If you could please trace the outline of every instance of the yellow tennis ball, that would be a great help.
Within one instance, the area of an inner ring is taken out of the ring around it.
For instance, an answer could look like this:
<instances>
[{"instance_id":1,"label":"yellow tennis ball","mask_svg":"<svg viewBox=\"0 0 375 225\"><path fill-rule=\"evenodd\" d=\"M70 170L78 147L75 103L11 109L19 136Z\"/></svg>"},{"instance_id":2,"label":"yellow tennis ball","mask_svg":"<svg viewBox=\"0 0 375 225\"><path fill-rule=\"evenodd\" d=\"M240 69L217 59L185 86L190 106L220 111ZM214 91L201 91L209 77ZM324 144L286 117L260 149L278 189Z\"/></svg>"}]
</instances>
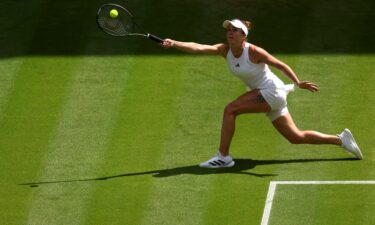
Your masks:
<instances>
[{"instance_id":1,"label":"yellow tennis ball","mask_svg":"<svg viewBox=\"0 0 375 225\"><path fill-rule=\"evenodd\" d=\"M110 12L110 17L112 18L116 18L118 15L118 11L116 9L112 9Z\"/></svg>"}]
</instances>

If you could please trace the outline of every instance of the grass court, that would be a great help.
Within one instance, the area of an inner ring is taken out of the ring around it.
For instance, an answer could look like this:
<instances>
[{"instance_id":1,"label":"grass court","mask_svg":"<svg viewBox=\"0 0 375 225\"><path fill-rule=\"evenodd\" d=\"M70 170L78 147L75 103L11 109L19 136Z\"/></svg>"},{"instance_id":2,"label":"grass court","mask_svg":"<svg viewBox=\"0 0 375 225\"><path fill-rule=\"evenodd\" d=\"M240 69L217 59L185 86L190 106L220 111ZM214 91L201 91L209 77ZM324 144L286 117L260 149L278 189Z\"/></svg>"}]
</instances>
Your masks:
<instances>
[{"instance_id":1,"label":"grass court","mask_svg":"<svg viewBox=\"0 0 375 225\"><path fill-rule=\"evenodd\" d=\"M236 133L230 151L237 164L232 168L214 170L199 168L198 164L214 155L218 148L222 114L224 106L245 91L243 84L229 73L225 60L216 56L191 55L161 48L147 39L131 37L117 38L107 36L96 27L95 19L96 11L106 1L40 0L19 1L1 0L0 7L6 10L1 14L0 56L0 224L71 225L77 224L182 225L206 224L211 225L260 225L264 211L271 182L294 181L375 181L375 156L373 152L375 127L375 88L375 59L374 2L370 0L323 1L319 0L285 1L239 0L175 1L137 0L115 1L130 9L139 23L151 33L178 40L212 44L225 41L225 31L221 25L223 20L236 17L248 19L254 23L254 30L250 32L249 42L259 45L292 67L301 80L310 80L320 85L320 92L313 94L300 89L288 96L289 110L300 129L311 129L338 135L346 126L352 131L364 155L364 161L356 160L338 147L320 145L292 145L279 135L266 116L262 114L238 116ZM375 219L375 184L325 185L277 185L267 225L371 225ZM273 69L285 82L289 82L285 76Z\"/></svg>"}]
</instances>

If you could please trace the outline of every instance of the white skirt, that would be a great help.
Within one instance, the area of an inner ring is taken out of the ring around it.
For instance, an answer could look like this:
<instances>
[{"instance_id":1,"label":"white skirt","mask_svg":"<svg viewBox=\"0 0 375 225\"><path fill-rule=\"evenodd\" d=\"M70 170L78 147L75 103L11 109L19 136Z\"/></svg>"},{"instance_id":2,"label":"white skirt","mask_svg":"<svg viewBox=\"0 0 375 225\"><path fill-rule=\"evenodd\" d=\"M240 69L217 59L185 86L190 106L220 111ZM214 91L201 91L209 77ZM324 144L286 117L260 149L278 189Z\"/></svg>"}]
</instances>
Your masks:
<instances>
[{"instance_id":1,"label":"white skirt","mask_svg":"<svg viewBox=\"0 0 375 225\"><path fill-rule=\"evenodd\" d=\"M266 115L271 119L269 120L273 121L279 117L288 113L287 102L287 95L291 92L295 90L295 88L294 84L289 84L279 88L271 88L261 89L260 92L261 93L263 97L270 106L271 107L271 111L266 113Z\"/></svg>"}]
</instances>

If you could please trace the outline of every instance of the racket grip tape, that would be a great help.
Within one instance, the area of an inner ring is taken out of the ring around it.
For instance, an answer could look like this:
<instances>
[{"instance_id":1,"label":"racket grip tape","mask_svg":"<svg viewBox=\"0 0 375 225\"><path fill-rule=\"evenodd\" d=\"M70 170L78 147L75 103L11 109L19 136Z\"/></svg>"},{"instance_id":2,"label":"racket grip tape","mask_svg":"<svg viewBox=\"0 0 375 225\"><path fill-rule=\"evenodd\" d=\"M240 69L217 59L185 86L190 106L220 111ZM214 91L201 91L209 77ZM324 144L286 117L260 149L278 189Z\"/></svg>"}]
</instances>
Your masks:
<instances>
[{"instance_id":1,"label":"racket grip tape","mask_svg":"<svg viewBox=\"0 0 375 225\"><path fill-rule=\"evenodd\" d=\"M147 35L147 39L148 37L149 39L159 43L162 43L164 40L154 35L148 33Z\"/></svg>"}]
</instances>

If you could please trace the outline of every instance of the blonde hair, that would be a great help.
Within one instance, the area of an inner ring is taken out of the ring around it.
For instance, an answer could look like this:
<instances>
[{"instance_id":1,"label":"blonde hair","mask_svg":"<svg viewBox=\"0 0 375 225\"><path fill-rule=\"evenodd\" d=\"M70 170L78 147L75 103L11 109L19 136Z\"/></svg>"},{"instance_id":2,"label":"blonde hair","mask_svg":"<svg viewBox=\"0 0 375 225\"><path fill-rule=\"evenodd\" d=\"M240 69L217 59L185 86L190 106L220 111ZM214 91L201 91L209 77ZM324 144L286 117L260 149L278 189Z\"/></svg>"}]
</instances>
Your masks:
<instances>
[{"instance_id":1,"label":"blonde hair","mask_svg":"<svg viewBox=\"0 0 375 225\"><path fill-rule=\"evenodd\" d=\"M244 20L241 19L240 21L246 26L249 31L250 31L250 30L252 27L252 23L250 21Z\"/></svg>"}]
</instances>

